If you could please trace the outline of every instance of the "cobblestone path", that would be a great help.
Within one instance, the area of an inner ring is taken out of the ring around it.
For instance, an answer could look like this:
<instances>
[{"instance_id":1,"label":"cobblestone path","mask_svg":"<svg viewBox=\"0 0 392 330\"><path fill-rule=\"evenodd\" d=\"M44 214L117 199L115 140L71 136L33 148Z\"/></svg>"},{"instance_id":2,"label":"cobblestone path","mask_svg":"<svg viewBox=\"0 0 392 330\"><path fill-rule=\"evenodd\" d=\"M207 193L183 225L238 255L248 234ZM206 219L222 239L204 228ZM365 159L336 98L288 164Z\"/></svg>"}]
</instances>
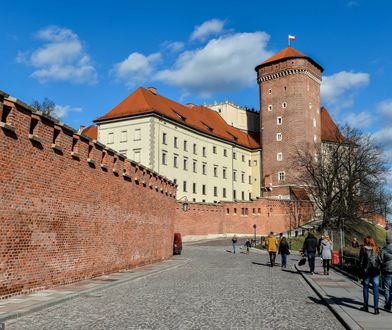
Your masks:
<instances>
[{"instance_id":1,"label":"cobblestone path","mask_svg":"<svg viewBox=\"0 0 392 330\"><path fill-rule=\"evenodd\" d=\"M191 259L189 263L182 267L164 272L100 291L85 297L80 297L6 323L6 329L122 329L313 329L343 329L343 327L290 266L285 271L278 267L271 268L267 264L267 255L237 253L233 254L225 250L230 250L230 240L219 242L189 245L184 248L183 257Z\"/></svg>"}]
</instances>

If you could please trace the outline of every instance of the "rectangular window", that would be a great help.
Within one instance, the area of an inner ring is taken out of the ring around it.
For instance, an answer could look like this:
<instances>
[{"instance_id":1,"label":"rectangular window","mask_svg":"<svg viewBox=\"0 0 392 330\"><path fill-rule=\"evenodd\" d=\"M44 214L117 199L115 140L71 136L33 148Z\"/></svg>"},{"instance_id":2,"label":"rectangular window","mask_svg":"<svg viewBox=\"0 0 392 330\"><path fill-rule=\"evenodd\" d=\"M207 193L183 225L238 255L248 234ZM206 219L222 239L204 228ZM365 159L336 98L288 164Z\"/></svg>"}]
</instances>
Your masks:
<instances>
[{"instance_id":1,"label":"rectangular window","mask_svg":"<svg viewBox=\"0 0 392 330\"><path fill-rule=\"evenodd\" d=\"M203 163L202 166L202 174L205 175L207 174L207 169L206 171L207 166L206 163Z\"/></svg>"},{"instance_id":2,"label":"rectangular window","mask_svg":"<svg viewBox=\"0 0 392 330\"><path fill-rule=\"evenodd\" d=\"M281 152L280 152L278 153L277 154L277 161L282 161L283 160L283 156Z\"/></svg>"},{"instance_id":3,"label":"rectangular window","mask_svg":"<svg viewBox=\"0 0 392 330\"><path fill-rule=\"evenodd\" d=\"M233 214L236 215L237 213L237 209L235 207L233 210Z\"/></svg>"},{"instance_id":4,"label":"rectangular window","mask_svg":"<svg viewBox=\"0 0 392 330\"><path fill-rule=\"evenodd\" d=\"M185 139L183 145L184 147L184 151L188 151L187 146L187 142Z\"/></svg>"},{"instance_id":5,"label":"rectangular window","mask_svg":"<svg viewBox=\"0 0 392 330\"><path fill-rule=\"evenodd\" d=\"M243 172L241 172L241 182L244 183L245 183L245 173Z\"/></svg>"},{"instance_id":6,"label":"rectangular window","mask_svg":"<svg viewBox=\"0 0 392 330\"><path fill-rule=\"evenodd\" d=\"M214 165L214 169L213 172L214 170L213 174L214 172L214 177L217 177L218 175L218 166L216 165Z\"/></svg>"},{"instance_id":7,"label":"rectangular window","mask_svg":"<svg viewBox=\"0 0 392 330\"><path fill-rule=\"evenodd\" d=\"M163 165L167 165L167 152L163 151L162 154L162 163Z\"/></svg>"},{"instance_id":8,"label":"rectangular window","mask_svg":"<svg viewBox=\"0 0 392 330\"><path fill-rule=\"evenodd\" d=\"M276 140L278 141L282 141L282 133L277 133L276 136Z\"/></svg>"},{"instance_id":9,"label":"rectangular window","mask_svg":"<svg viewBox=\"0 0 392 330\"><path fill-rule=\"evenodd\" d=\"M242 156L241 159L242 157L242 162L245 162L245 156L243 154Z\"/></svg>"},{"instance_id":10,"label":"rectangular window","mask_svg":"<svg viewBox=\"0 0 392 330\"><path fill-rule=\"evenodd\" d=\"M202 153L203 157L206 157L206 147L203 147L202 149Z\"/></svg>"},{"instance_id":11,"label":"rectangular window","mask_svg":"<svg viewBox=\"0 0 392 330\"><path fill-rule=\"evenodd\" d=\"M241 193L242 198L240 199L245 200L245 194L243 190Z\"/></svg>"},{"instance_id":12,"label":"rectangular window","mask_svg":"<svg viewBox=\"0 0 392 330\"><path fill-rule=\"evenodd\" d=\"M187 167L188 163L188 159L186 158L184 158L183 163L183 168L186 172L188 169L188 165Z\"/></svg>"},{"instance_id":13,"label":"rectangular window","mask_svg":"<svg viewBox=\"0 0 392 330\"><path fill-rule=\"evenodd\" d=\"M206 195L206 185L202 185L202 195Z\"/></svg>"},{"instance_id":14,"label":"rectangular window","mask_svg":"<svg viewBox=\"0 0 392 330\"><path fill-rule=\"evenodd\" d=\"M141 129L135 129L134 134L134 141L142 140L141 139Z\"/></svg>"},{"instance_id":15,"label":"rectangular window","mask_svg":"<svg viewBox=\"0 0 392 330\"><path fill-rule=\"evenodd\" d=\"M197 148L196 144L193 144L193 154L195 154L196 156L197 152Z\"/></svg>"},{"instance_id":16,"label":"rectangular window","mask_svg":"<svg viewBox=\"0 0 392 330\"><path fill-rule=\"evenodd\" d=\"M226 188L223 188L223 198L226 198L227 196L226 192Z\"/></svg>"},{"instance_id":17,"label":"rectangular window","mask_svg":"<svg viewBox=\"0 0 392 330\"><path fill-rule=\"evenodd\" d=\"M226 158L227 156L227 149L224 149L223 152L223 154Z\"/></svg>"},{"instance_id":18,"label":"rectangular window","mask_svg":"<svg viewBox=\"0 0 392 330\"><path fill-rule=\"evenodd\" d=\"M233 190L233 199L236 200L236 190Z\"/></svg>"},{"instance_id":19,"label":"rectangular window","mask_svg":"<svg viewBox=\"0 0 392 330\"><path fill-rule=\"evenodd\" d=\"M167 134L165 133L163 133L162 138L162 142L165 146L167 143Z\"/></svg>"},{"instance_id":20,"label":"rectangular window","mask_svg":"<svg viewBox=\"0 0 392 330\"><path fill-rule=\"evenodd\" d=\"M127 142L127 131L121 131L121 137L120 142Z\"/></svg>"},{"instance_id":21,"label":"rectangular window","mask_svg":"<svg viewBox=\"0 0 392 330\"><path fill-rule=\"evenodd\" d=\"M197 161L195 160L193 160L193 172L196 173L197 171Z\"/></svg>"},{"instance_id":22,"label":"rectangular window","mask_svg":"<svg viewBox=\"0 0 392 330\"><path fill-rule=\"evenodd\" d=\"M193 183L193 193L196 194L196 183Z\"/></svg>"},{"instance_id":23,"label":"rectangular window","mask_svg":"<svg viewBox=\"0 0 392 330\"><path fill-rule=\"evenodd\" d=\"M176 137L174 137L174 142L173 140L174 144L174 148L178 148L178 138Z\"/></svg>"},{"instance_id":24,"label":"rectangular window","mask_svg":"<svg viewBox=\"0 0 392 330\"><path fill-rule=\"evenodd\" d=\"M214 197L217 197L218 195L218 187L214 186Z\"/></svg>"},{"instance_id":25,"label":"rectangular window","mask_svg":"<svg viewBox=\"0 0 392 330\"><path fill-rule=\"evenodd\" d=\"M173 181L174 184L177 184L177 179L174 178Z\"/></svg>"},{"instance_id":26,"label":"rectangular window","mask_svg":"<svg viewBox=\"0 0 392 330\"><path fill-rule=\"evenodd\" d=\"M233 152L233 159L236 159L236 154L237 153Z\"/></svg>"},{"instance_id":27,"label":"rectangular window","mask_svg":"<svg viewBox=\"0 0 392 330\"><path fill-rule=\"evenodd\" d=\"M173 164L174 168L178 168L178 155L174 155L173 160Z\"/></svg>"},{"instance_id":28,"label":"rectangular window","mask_svg":"<svg viewBox=\"0 0 392 330\"><path fill-rule=\"evenodd\" d=\"M183 192L187 192L187 182L185 181L183 181Z\"/></svg>"},{"instance_id":29,"label":"rectangular window","mask_svg":"<svg viewBox=\"0 0 392 330\"><path fill-rule=\"evenodd\" d=\"M285 172L283 171L279 171L278 174L278 181L284 181L285 179Z\"/></svg>"},{"instance_id":30,"label":"rectangular window","mask_svg":"<svg viewBox=\"0 0 392 330\"><path fill-rule=\"evenodd\" d=\"M233 181L236 181L236 171L233 171Z\"/></svg>"},{"instance_id":31,"label":"rectangular window","mask_svg":"<svg viewBox=\"0 0 392 330\"><path fill-rule=\"evenodd\" d=\"M132 150L134 151L134 161L140 163L141 161L141 149L136 149Z\"/></svg>"},{"instance_id":32,"label":"rectangular window","mask_svg":"<svg viewBox=\"0 0 392 330\"><path fill-rule=\"evenodd\" d=\"M225 180L227 177L227 168L224 167L223 170L222 175Z\"/></svg>"},{"instance_id":33,"label":"rectangular window","mask_svg":"<svg viewBox=\"0 0 392 330\"><path fill-rule=\"evenodd\" d=\"M114 142L114 133L108 133L108 140L107 144L113 144Z\"/></svg>"},{"instance_id":34,"label":"rectangular window","mask_svg":"<svg viewBox=\"0 0 392 330\"><path fill-rule=\"evenodd\" d=\"M249 184L252 184L252 178L253 177L249 176Z\"/></svg>"},{"instance_id":35,"label":"rectangular window","mask_svg":"<svg viewBox=\"0 0 392 330\"><path fill-rule=\"evenodd\" d=\"M251 160L249 158L248 162L248 166L251 167Z\"/></svg>"},{"instance_id":36,"label":"rectangular window","mask_svg":"<svg viewBox=\"0 0 392 330\"><path fill-rule=\"evenodd\" d=\"M213 153L216 154L217 153L216 148L216 146L213 146Z\"/></svg>"},{"instance_id":37,"label":"rectangular window","mask_svg":"<svg viewBox=\"0 0 392 330\"><path fill-rule=\"evenodd\" d=\"M277 117L277 125L282 125L283 119L282 117Z\"/></svg>"}]
</instances>

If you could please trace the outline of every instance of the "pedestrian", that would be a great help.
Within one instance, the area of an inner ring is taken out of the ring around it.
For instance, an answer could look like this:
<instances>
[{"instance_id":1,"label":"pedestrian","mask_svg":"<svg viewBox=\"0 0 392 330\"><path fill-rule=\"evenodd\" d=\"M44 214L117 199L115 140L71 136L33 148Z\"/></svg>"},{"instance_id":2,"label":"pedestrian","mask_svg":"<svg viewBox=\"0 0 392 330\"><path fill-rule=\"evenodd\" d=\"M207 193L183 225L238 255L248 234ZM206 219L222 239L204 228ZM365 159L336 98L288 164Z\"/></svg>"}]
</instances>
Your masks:
<instances>
[{"instance_id":1,"label":"pedestrian","mask_svg":"<svg viewBox=\"0 0 392 330\"><path fill-rule=\"evenodd\" d=\"M330 261L331 261L332 253L332 241L331 241L329 236L324 234L323 239L321 242L321 249L320 247L321 256L323 263L324 275L329 275Z\"/></svg>"},{"instance_id":2,"label":"pedestrian","mask_svg":"<svg viewBox=\"0 0 392 330\"><path fill-rule=\"evenodd\" d=\"M323 235L319 238L317 248L317 252L318 256L321 256L321 243L324 238L324 235Z\"/></svg>"},{"instance_id":3,"label":"pedestrian","mask_svg":"<svg viewBox=\"0 0 392 330\"><path fill-rule=\"evenodd\" d=\"M385 293L385 304L384 309L391 312L392 288L392 237L388 232L386 235L386 246L382 248L380 253L381 269L383 277L384 287Z\"/></svg>"},{"instance_id":4,"label":"pedestrian","mask_svg":"<svg viewBox=\"0 0 392 330\"><path fill-rule=\"evenodd\" d=\"M379 309L378 305L379 301L379 286L380 264L379 249L375 243L374 239L370 236L367 236L364 240L364 245L360 252L360 269L362 274L363 282L363 293L364 305L360 310L368 312L369 287L370 281L373 285L374 307L374 314L379 314Z\"/></svg>"},{"instance_id":5,"label":"pedestrian","mask_svg":"<svg viewBox=\"0 0 392 330\"><path fill-rule=\"evenodd\" d=\"M279 252L278 252L281 256L281 266L282 268L286 268L287 267L288 255L290 254L289 245L287 241L286 237L283 236L279 244Z\"/></svg>"},{"instance_id":6,"label":"pedestrian","mask_svg":"<svg viewBox=\"0 0 392 330\"><path fill-rule=\"evenodd\" d=\"M308 258L309 268L310 268L310 272L313 276L315 269L315 258L317 247L317 243L318 245L317 239L313 233L309 232L304 242L302 252L303 250L304 256Z\"/></svg>"},{"instance_id":7,"label":"pedestrian","mask_svg":"<svg viewBox=\"0 0 392 330\"><path fill-rule=\"evenodd\" d=\"M234 235L232 239L232 244L233 252L235 255L236 251L237 238L235 234Z\"/></svg>"},{"instance_id":8,"label":"pedestrian","mask_svg":"<svg viewBox=\"0 0 392 330\"><path fill-rule=\"evenodd\" d=\"M248 238L245 243L246 251L247 254L249 254L249 250L251 246L251 242Z\"/></svg>"},{"instance_id":9,"label":"pedestrian","mask_svg":"<svg viewBox=\"0 0 392 330\"><path fill-rule=\"evenodd\" d=\"M358 240L357 242L357 238L353 238L352 242L351 243L352 247L355 248L359 248L360 246Z\"/></svg>"},{"instance_id":10,"label":"pedestrian","mask_svg":"<svg viewBox=\"0 0 392 330\"><path fill-rule=\"evenodd\" d=\"M273 232L272 233L271 231L266 240L266 248L269 254L270 260L270 265L272 268L275 264L276 254L278 250L278 241Z\"/></svg>"}]
</instances>

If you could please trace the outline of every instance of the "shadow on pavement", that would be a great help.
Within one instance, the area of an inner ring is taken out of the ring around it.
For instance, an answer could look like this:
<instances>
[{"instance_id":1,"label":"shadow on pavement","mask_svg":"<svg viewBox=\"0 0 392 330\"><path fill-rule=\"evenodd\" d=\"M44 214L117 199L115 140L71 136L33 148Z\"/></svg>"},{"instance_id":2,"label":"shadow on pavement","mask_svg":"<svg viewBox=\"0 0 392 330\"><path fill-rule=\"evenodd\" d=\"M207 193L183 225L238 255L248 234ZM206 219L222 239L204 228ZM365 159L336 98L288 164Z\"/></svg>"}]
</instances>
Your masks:
<instances>
[{"instance_id":1,"label":"shadow on pavement","mask_svg":"<svg viewBox=\"0 0 392 330\"><path fill-rule=\"evenodd\" d=\"M361 301L355 300L351 298L340 298L333 296L329 295L327 296L328 298L327 303L330 304L334 304L338 305L343 306L354 309L360 309L356 306L351 306L354 305L358 305L362 308L363 304Z\"/></svg>"}]
</instances>

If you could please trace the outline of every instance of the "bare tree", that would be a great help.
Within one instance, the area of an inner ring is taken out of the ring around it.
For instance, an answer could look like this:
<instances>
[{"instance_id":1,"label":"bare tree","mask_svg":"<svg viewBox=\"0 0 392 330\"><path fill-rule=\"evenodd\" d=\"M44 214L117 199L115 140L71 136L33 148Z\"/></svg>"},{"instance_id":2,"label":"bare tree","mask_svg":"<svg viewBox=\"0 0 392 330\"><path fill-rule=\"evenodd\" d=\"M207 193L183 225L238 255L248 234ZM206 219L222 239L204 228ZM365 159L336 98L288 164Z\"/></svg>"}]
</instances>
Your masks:
<instances>
[{"instance_id":1,"label":"bare tree","mask_svg":"<svg viewBox=\"0 0 392 330\"><path fill-rule=\"evenodd\" d=\"M41 102L37 100L33 100L33 101L31 104L31 106L37 110L42 112L44 114L54 117L56 117L55 112L56 109L55 102L45 97L43 101Z\"/></svg>"},{"instance_id":2,"label":"bare tree","mask_svg":"<svg viewBox=\"0 0 392 330\"><path fill-rule=\"evenodd\" d=\"M325 143L305 151L297 150L296 164L298 171L298 178L307 191L322 216L323 227L330 227L332 218L340 224L341 220L367 217L371 214L385 214L390 201L390 196L387 191L385 179L388 172L382 150L375 145L371 137L362 133L358 130L346 126L337 131L334 141Z\"/></svg>"}]
</instances>

